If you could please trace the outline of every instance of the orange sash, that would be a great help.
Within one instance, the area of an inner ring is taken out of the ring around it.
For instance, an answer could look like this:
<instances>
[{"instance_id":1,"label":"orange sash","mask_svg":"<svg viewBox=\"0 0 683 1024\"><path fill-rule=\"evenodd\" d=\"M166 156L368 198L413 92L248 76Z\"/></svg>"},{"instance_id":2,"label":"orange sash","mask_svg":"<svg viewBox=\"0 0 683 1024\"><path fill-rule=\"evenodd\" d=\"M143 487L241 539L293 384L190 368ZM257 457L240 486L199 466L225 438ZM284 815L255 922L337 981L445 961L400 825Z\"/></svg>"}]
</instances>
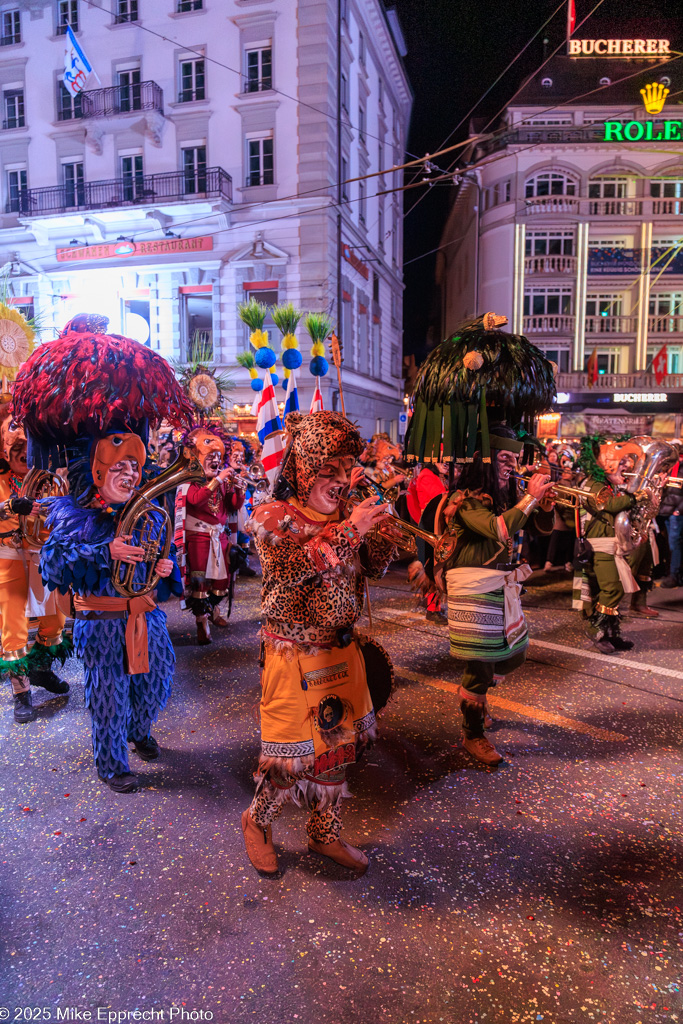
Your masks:
<instances>
[{"instance_id":1,"label":"orange sash","mask_svg":"<svg viewBox=\"0 0 683 1024\"><path fill-rule=\"evenodd\" d=\"M123 597L91 596L85 597L74 595L74 606L76 611L120 612L128 615L125 632L127 663L127 674L143 674L149 672L148 632L145 612L156 609L156 603L150 595L146 595L129 599Z\"/></svg>"}]
</instances>

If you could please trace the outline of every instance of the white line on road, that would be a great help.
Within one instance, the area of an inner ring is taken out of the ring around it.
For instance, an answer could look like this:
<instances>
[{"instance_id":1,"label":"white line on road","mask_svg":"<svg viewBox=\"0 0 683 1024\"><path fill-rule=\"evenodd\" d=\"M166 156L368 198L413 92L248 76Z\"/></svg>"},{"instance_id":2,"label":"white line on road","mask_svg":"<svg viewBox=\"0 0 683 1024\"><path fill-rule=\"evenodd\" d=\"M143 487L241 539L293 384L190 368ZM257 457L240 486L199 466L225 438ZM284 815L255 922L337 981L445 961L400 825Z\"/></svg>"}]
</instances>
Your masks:
<instances>
[{"instance_id":1,"label":"white line on road","mask_svg":"<svg viewBox=\"0 0 683 1024\"><path fill-rule=\"evenodd\" d=\"M624 666L648 674L652 674L683 681L683 672L678 671L654 664L639 662L632 659L626 659L619 655L605 655L596 651L564 645L537 639L531 636L530 641L531 645L580 658L586 658L596 660L615 668ZM424 616L414 612L382 608L381 615L397 619L407 618L417 620L426 625ZM446 629L442 627L441 631L447 637ZM436 631L428 630L434 635L438 635Z\"/></svg>"}]
</instances>

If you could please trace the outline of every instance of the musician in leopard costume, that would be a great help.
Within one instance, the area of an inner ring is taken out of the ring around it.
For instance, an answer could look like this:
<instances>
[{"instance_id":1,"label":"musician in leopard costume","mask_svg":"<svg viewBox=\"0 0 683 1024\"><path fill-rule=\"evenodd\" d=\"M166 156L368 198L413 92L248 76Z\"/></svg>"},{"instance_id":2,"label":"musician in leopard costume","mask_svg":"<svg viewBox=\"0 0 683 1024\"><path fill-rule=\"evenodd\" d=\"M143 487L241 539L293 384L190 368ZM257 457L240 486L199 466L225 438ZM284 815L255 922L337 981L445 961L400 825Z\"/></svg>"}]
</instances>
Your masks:
<instances>
[{"instance_id":1,"label":"musician in leopard costume","mask_svg":"<svg viewBox=\"0 0 683 1024\"><path fill-rule=\"evenodd\" d=\"M374 497L361 502L345 517L343 493L361 474L353 465L365 446L356 428L340 414L321 410L309 415L289 414L286 426L291 438L274 491L274 500L258 506L247 526L253 536L263 571L262 607L265 620L262 635L261 757L258 770L256 796L241 817L247 852L253 866L263 875L278 874L277 856L272 841L271 824L287 801L307 808L309 848L362 875L368 864L366 854L341 840L341 799L346 794L345 771L375 736L376 725L363 656L354 628L362 610L365 578L381 579L395 553L391 541L370 532L388 516L387 507Z\"/></svg>"}]
</instances>

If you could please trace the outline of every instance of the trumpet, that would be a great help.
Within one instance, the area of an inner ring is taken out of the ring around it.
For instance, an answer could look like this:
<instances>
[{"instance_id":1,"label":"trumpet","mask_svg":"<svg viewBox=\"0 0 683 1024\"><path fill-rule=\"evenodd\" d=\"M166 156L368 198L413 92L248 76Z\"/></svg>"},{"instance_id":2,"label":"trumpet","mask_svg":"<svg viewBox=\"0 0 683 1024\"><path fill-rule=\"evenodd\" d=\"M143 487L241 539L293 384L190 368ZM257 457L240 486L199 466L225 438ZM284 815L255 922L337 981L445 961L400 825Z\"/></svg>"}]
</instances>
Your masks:
<instances>
[{"instance_id":1,"label":"trumpet","mask_svg":"<svg viewBox=\"0 0 683 1024\"><path fill-rule=\"evenodd\" d=\"M19 497L31 499L35 502L49 497L61 497L68 493L68 482L60 476L48 470L43 470L33 467L29 471L23 481L19 493ZM28 549L39 551L43 543L41 533L48 510L39 512L39 514L19 515L19 529Z\"/></svg>"},{"instance_id":2,"label":"trumpet","mask_svg":"<svg viewBox=\"0 0 683 1024\"><path fill-rule=\"evenodd\" d=\"M546 500L550 500L563 507L575 510L584 508L590 511L595 510L600 511L612 495L609 487L605 487L596 493L577 487L572 487L555 482L552 487L546 494ZM529 478L518 473L513 473L512 476L524 491L528 487Z\"/></svg>"},{"instance_id":3,"label":"trumpet","mask_svg":"<svg viewBox=\"0 0 683 1024\"><path fill-rule=\"evenodd\" d=\"M420 539L433 548L436 562L443 562L449 559L455 550L457 541L456 537L446 533L440 536L432 533L402 519L397 514L391 506L388 513L391 518L379 524L372 532L384 538L412 555L417 555L416 539ZM386 500L380 488L368 480L366 486L362 484L340 501L343 515L349 515L350 511L363 500L377 495L378 503Z\"/></svg>"}]
</instances>

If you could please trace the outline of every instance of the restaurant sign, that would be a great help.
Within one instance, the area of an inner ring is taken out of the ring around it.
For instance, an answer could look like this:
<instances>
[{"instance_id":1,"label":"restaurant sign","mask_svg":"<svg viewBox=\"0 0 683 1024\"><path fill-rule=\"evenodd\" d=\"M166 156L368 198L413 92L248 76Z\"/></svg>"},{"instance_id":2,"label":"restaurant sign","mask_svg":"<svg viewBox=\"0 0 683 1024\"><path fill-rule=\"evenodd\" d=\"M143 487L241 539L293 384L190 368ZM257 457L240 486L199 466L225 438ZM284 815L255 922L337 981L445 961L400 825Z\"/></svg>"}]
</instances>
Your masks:
<instances>
[{"instance_id":1,"label":"restaurant sign","mask_svg":"<svg viewBox=\"0 0 683 1024\"><path fill-rule=\"evenodd\" d=\"M157 257L182 254L189 254L213 250L213 235L184 238L164 238L137 242L126 240L85 246L56 248L56 258L58 262L88 261L114 259L126 259L134 257Z\"/></svg>"}]
</instances>

